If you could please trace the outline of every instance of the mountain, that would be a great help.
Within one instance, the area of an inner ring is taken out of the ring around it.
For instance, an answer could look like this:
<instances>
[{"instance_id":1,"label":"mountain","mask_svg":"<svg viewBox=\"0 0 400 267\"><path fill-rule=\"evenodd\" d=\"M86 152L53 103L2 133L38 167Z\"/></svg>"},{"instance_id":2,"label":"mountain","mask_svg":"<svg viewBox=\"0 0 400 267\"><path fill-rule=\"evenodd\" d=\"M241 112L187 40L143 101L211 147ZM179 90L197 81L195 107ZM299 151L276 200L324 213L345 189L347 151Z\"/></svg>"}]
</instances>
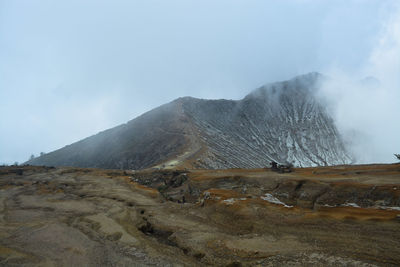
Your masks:
<instances>
[{"instance_id":1,"label":"mountain","mask_svg":"<svg viewBox=\"0 0 400 267\"><path fill-rule=\"evenodd\" d=\"M290 163L296 166L312 166L345 164L351 162L351 158L345 147L332 119L322 104L315 95L322 81L327 78L318 73L310 73L286 81L269 84L255 90L241 100L208 100L189 97L180 98L152 110L124 124L97 134L27 162L33 165L44 165L113 168L130 169L181 167L218 169L223 168L252 168L268 166L271 161L282 163Z\"/></svg>"}]
</instances>

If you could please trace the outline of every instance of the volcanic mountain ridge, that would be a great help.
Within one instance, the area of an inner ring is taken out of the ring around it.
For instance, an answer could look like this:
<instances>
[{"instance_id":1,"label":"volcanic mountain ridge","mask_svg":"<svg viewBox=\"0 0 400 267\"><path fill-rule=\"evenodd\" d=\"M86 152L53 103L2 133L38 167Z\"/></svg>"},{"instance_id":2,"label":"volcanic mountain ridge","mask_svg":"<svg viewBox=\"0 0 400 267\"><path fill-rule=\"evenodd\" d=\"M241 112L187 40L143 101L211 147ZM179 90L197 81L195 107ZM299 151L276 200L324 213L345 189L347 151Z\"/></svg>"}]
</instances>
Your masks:
<instances>
[{"instance_id":1,"label":"volcanic mountain ridge","mask_svg":"<svg viewBox=\"0 0 400 267\"><path fill-rule=\"evenodd\" d=\"M316 94L325 77L318 73L310 73L285 81L268 84L253 91L241 100L209 100L186 97L180 98L152 110L122 125L104 131L55 151L29 161L28 164L39 165L89 167L116 169L172 168L182 167L215 169L230 168L254 168L267 166L271 161L303 167L308 166L334 165L351 163L352 159L332 119Z\"/></svg>"}]
</instances>

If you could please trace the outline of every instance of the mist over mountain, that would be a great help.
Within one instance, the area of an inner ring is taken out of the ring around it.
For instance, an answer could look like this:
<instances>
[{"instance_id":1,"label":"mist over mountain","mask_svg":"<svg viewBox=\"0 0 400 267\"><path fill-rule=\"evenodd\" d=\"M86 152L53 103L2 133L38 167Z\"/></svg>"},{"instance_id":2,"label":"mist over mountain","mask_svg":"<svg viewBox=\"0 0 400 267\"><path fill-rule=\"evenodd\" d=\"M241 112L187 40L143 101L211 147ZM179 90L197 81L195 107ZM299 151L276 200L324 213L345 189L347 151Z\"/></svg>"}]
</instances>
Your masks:
<instances>
[{"instance_id":1,"label":"mist over mountain","mask_svg":"<svg viewBox=\"0 0 400 267\"><path fill-rule=\"evenodd\" d=\"M351 163L352 160L332 119L323 105L316 96L322 81L327 78L318 73L310 73L285 81L268 84L253 91L241 100L209 100L186 97L180 98L152 110L124 124L97 134L27 162L34 165L45 165L133 169L140 169L152 167L166 168L171 167L206 168L218 169L223 168L252 168L268 166L271 161L298 166L309 166L332 165Z\"/></svg>"}]
</instances>

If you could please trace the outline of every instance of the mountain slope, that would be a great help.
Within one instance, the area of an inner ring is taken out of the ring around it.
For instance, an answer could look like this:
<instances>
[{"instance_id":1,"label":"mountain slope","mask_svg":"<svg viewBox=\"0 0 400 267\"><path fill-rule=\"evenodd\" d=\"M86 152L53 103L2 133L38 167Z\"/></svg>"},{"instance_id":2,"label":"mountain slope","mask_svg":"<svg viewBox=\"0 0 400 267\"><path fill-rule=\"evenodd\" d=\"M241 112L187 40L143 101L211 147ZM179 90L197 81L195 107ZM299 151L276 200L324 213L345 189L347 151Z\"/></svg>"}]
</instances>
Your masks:
<instances>
[{"instance_id":1,"label":"mountain slope","mask_svg":"<svg viewBox=\"0 0 400 267\"><path fill-rule=\"evenodd\" d=\"M55 151L29 161L27 163L35 165L75 166L80 167L125 168L139 169L151 166L155 163L166 159L175 155L178 151L183 149L188 142L185 133L190 132L190 128L179 110L179 106L174 103L169 103L151 111L127 123L99 133Z\"/></svg>"},{"instance_id":2,"label":"mountain slope","mask_svg":"<svg viewBox=\"0 0 400 267\"><path fill-rule=\"evenodd\" d=\"M323 76L317 73L310 73L287 81L270 84L255 90L241 100L206 100L187 97L181 98L153 110L123 125L107 130L66 147L32 160L28 164L63 165L87 167L143 169L153 166L162 167L180 166L199 168L230 168L235 167L250 168L267 166L273 160L282 163L291 163L297 166L331 165L348 163L352 161L345 148L333 121L315 96Z\"/></svg>"}]
</instances>

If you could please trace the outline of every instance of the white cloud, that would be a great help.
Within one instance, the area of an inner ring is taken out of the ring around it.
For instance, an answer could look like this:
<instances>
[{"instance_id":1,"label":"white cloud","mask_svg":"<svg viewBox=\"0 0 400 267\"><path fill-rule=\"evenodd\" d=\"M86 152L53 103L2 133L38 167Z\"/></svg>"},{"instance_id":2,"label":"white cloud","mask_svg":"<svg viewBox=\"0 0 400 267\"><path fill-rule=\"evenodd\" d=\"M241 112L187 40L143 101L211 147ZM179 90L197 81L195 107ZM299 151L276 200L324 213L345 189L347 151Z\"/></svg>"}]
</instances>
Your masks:
<instances>
[{"instance_id":1,"label":"white cloud","mask_svg":"<svg viewBox=\"0 0 400 267\"><path fill-rule=\"evenodd\" d=\"M355 155L357 162L363 163L380 162L395 162L394 153L400 153L400 54L400 7L398 4L395 10L383 25L375 46L372 50L367 64L355 74L349 74L336 69L329 72L332 78L325 83L320 93L326 99L337 123L339 130L343 135L349 148ZM377 79L370 78L361 80L357 79L371 75Z\"/></svg>"}]
</instances>

